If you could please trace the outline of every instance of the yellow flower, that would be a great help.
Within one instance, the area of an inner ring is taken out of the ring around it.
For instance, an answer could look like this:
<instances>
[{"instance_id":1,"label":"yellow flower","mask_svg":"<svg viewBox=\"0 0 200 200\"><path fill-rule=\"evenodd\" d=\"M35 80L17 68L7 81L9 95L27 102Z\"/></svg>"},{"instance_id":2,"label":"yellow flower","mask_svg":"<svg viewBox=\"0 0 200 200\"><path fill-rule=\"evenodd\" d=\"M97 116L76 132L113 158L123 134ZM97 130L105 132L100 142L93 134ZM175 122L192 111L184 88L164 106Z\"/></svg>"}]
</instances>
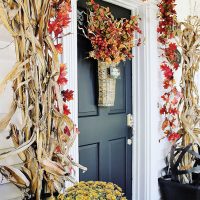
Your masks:
<instances>
[{"instance_id":1,"label":"yellow flower","mask_svg":"<svg viewBox=\"0 0 200 200\"><path fill-rule=\"evenodd\" d=\"M116 200L116 197L114 195L110 194L109 194L106 196L107 200Z\"/></svg>"},{"instance_id":2,"label":"yellow flower","mask_svg":"<svg viewBox=\"0 0 200 200\"><path fill-rule=\"evenodd\" d=\"M81 182L77 184L72 187L67 189L66 193L66 197L65 195L59 195L57 199L60 200L118 200L116 199L120 198L120 200L126 200L122 193L122 189L116 185L112 183L108 183L100 181L90 181L86 182Z\"/></svg>"},{"instance_id":3,"label":"yellow flower","mask_svg":"<svg viewBox=\"0 0 200 200\"><path fill-rule=\"evenodd\" d=\"M117 190L115 190L115 194L116 196L120 196L122 194Z\"/></svg>"},{"instance_id":4,"label":"yellow flower","mask_svg":"<svg viewBox=\"0 0 200 200\"><path fill-rule=\"evenodd\" d=\"M108 183L106 186L106 188L113 190L114 190L114 186L113 183Z\"/></svg>"}]
</instances>

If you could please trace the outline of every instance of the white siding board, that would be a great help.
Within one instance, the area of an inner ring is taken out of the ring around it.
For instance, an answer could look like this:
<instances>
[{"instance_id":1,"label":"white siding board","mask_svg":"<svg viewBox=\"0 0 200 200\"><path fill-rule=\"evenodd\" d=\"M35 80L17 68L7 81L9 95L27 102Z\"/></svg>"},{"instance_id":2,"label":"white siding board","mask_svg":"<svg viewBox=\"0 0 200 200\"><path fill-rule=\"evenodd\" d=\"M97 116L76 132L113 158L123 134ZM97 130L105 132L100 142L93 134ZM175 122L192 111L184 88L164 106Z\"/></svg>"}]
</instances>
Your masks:
<instances>
[{"instance_id":1,"label":"white siding board","mask_svg":"<svg viewBox=\"0 0 200 200\"><path fill-rule=\"evenodd\" d=\"M5 131L4 131L0 133L0 150L9 148L10 147L14 147L12 140L13 139L6 139L7 136L9 136L9 133Z\"/></svg>"},{"instance_id":2,"label":"white siding board","mask_svg":"<svg viewBox=\"0 0 200 200\"><path fill-rule=\"evenodd\" d=\"M21 160L18 156L19 155L14 155L12 156L11 156L3 160L0 160L0 164L1 166L6 165L15 165L23 162Z\"/></svg>"},{"instance_id":3,"label":"white siding board","mask_svg":"<svg viewBox=\"0 0 200 200\"><path fill-rule=\"evenodd\" d=\"M0 199L3 200L11 200L16 199L16 198L21 200L22 198L22 193L16 186L11 183L7 183L0 186Z\"/></svg>"},{"instance_id":4,"label":"white siding board","mask_svg":"<svg viewBox=\"0 0 200 200\"><path fill-rule=\"evenodd\" d=\"M0 83L6 75L7 75L14 65L16 60L15 59L15 52L14 45L12 41L13 40L12 38L6 30L2 27L0 27L0 79ZM13 184L0 175L0 200L21 200L22 198L22 192ZM8 113L13 98L12 91L12 84L10 81L1 95L0 93L0 119ZM8 151L12 149L13 147L12 140L10 139L6 139L6 138L9 134L9 127L7 127L5 131L0 132L0 153ZM20 167L20 163L22 163L21 159L20 159L17 154L7 158L3 160L0 160L0 165L8 165L18 167ZM19 116L19 114L15 114L13 117L12 122L18 122ZM8 48L3 48L6 47Z\"/></svg>"}]
</instances>

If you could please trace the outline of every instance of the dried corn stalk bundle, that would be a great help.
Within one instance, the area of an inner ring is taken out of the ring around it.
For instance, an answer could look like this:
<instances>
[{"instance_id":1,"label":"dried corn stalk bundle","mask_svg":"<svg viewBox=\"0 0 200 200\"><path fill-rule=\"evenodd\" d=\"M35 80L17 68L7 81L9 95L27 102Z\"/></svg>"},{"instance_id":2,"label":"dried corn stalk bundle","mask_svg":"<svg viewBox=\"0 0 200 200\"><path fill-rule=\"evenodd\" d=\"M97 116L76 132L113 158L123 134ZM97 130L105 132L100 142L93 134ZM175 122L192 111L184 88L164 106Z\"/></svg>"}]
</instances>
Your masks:
<instances>
[{"instance_id":1,"label":"dried corn stalk bundle","mask_svg":"<svg viewBox=\"0 0 200 200\"><path fill-rule=\"evenodd\" d=\"M63 111L63 100L61 96L60 87L57 82L59 76L60 70L58 59L58 55L52 40L48 32L48 23L50 19L52 10L51 4L51 0L0 0L0 19L3 24L12 35L14 39L17 61L11 72L7 75L0 85L0 92L3 91L8 81L12 81L14 96L12 105L8 115L3 118L0 122L0 130L3 130L9 123L17 108L21 110L22 120L23 123L21 127L18 127L14 124L10 124L10 136L15 146L15 149L0 155L0 160L12 155L18 155L24 163L20 170L9 166L1 166L0 170L3 175L20 188L25 190L28 195L32 196L36 199L40 199L42 188L45 185L52 194L56 191L60 192L63 187L66 180L74 181L71 176L72 166L83 167L75 163L69 155L69 151L77 135L77 131L72 121ZM63 129L67 127L70 134L65 134Z\"/></svg>"},{"instance_id":2,"label":"dried corn stalk bundle","mask_svg":"<svg viewBox=\"0 0 200 200\"><path fill-rule=\"evenodd\" d=\"M178 43L182 50L183 63L182 64L182 69L181 86L183 97L180 102L179 107L180 114L179 115L181 128L179 132L182 136L180 142L179 147L188 147L191 145L190 149L194 152L198 153L198 148L200 145L200 118L199 95L198 90L195 81L195 76L199 70L200 60L200 18L193 16L189 16L186 22L179 23L180 28L177 32L178 38ZM195 162L195 155L188 152L186 152L182 160L179 165L179 170L184 170L189 172L194 166ZM186 173L179 176L180 182L185 183L192 183L192 173Z\"/></svg>"}]
</instances>

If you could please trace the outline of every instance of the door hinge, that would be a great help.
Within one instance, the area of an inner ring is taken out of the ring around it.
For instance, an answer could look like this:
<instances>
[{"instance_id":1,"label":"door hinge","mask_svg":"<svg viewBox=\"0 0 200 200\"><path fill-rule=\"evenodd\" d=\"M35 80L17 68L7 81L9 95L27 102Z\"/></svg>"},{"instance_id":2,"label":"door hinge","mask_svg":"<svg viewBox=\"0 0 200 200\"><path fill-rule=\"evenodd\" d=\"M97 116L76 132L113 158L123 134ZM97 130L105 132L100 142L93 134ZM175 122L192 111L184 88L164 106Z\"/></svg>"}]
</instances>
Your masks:
<instances>
[{"instance_id":1,"label":"door hinge","mask_svg":"<svg viewBox=\"0 0 200 200\"><path fill-rule=\"evenodd\" d=\"M129 139L128 138L127 143L128 145L132 145L133 141L133 138Z\"/></svg>"},{"instance_id":2,"label":"door hinge","mask_svg":"<svg viewBox=\"0 0 200 200\"><path fill-rule=\"evenodd\" d=\"M128 114L127 117L127 126L131 128L133 128L134 124L133 115L132 114Z\"/></svg>"}]
</instances>

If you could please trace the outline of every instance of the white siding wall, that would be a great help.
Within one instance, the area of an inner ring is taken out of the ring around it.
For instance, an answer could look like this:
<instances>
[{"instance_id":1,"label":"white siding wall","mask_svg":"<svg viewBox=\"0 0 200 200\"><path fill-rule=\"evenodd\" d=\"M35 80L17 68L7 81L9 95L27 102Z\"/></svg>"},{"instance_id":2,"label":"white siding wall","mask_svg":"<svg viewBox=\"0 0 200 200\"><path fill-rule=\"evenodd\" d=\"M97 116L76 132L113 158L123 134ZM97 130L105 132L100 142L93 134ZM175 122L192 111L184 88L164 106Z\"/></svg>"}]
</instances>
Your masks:
<instances>
[{"instance_id":1,"label":"white siding wall","mask_svg":"<svg viewBox=\"0 0 200 200\"><path fill-rule=\"evenodd\" d=\"M191 8L191 14L197 15L200 16L200 1L198 0L190 0Z\"/></svg>"},{"instance_id":2,"label":"white siding wall","mask_svg":"<svg viewBox=\"0 0 200 200\"><path fill-rule=\"evenodd\" d=\"M11 69L15 62L15 55L14 48L13 44L9 45L12 42L12 38L11 38L6 30L1 27L0 32L0 82L4 77ZM0 200L21 199L21 193L19 189L11 183L10 183L6 180L0 175ZM12 101L12 94L11 83L9 83L4 92L0 96L0 117L4 116L9 110L10 105ZM7 140L5 136L8 136L8 130L6 130L0 133L0 153L1 153L8 150L12 148L12 144L11 140ZM8 158L4 160L0 160L0 165L10 165L19 166L20 160L17 156L13 156ZM18 120L17 119L16 115L13 120L14 121ZM7 46L8 45L10 46L4 49L1 49L2 48Z\"/></svg>"}]
</instances>

